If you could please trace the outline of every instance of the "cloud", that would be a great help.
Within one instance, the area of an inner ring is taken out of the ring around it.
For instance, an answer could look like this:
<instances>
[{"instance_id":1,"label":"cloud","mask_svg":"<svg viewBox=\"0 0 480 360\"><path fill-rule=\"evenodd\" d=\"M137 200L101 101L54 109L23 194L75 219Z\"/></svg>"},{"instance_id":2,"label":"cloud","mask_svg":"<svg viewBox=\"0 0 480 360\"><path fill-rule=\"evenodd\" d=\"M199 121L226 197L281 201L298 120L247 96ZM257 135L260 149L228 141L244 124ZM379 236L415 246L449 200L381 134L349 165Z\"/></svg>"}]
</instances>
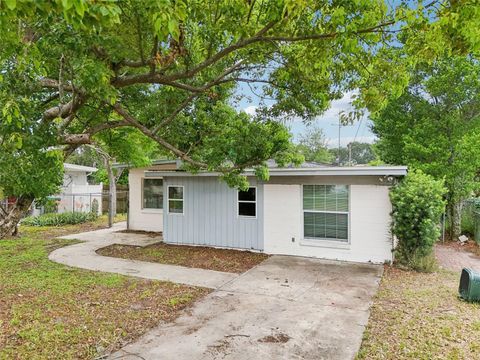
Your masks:
<instances>
[{"instance_id":1,"label":"cloud","mask_svg":"<svg viewBox=\"0 0 480 360\"><path fill-rule=\"evenodd\" d=\"M244 112L250 115L255 115L256 111L258 108L258 106L252 105L250 106L249 106L243 109Z\"/></svg>"},{"instance_id":2,"label":"cloud","mask_svg":"<svg viewBox=\"0 0 480 360\"><path fill-rule=\"evenodd\" d=\"M354 97L359 91L351 91L344 94L342 98L332 101L330 107L322 115L317 117L311 124L322 128L328 141L328 146L334 148L338 146L338 129L339 115L342 111L347 112L353 110L352 102ZM361 142L373 143L376 139L370 128L371 122L367 111L360 123L359 120L351 125L341 127L341 146L345 146L349 143L355 140ZM294 141L299 141L299 136L308 132L309 128L299 117L285 123L294 136ZM258 106L253 104L241 109L249 115L255 115Z\"/></svg>"},{"instance_id":3,"label":"cloud","mask_svg":"<svg viewBox=\"0 0 480 360\"><path fill-rule=\"evenodd\" d=\"M354 100L354 96L359 93L357 91L351 91L345 93L341 99L331 101L330 107L321 115L316 118L315 122L320 126L325 125L329 125L333 124L338 123L340 114L342 111L346 113L353 110L352 101ZM366 119L368 116L367 112L365 115ZM296 121L301 121L301 119L297 119Z\"/></svg>"}]
</instances>

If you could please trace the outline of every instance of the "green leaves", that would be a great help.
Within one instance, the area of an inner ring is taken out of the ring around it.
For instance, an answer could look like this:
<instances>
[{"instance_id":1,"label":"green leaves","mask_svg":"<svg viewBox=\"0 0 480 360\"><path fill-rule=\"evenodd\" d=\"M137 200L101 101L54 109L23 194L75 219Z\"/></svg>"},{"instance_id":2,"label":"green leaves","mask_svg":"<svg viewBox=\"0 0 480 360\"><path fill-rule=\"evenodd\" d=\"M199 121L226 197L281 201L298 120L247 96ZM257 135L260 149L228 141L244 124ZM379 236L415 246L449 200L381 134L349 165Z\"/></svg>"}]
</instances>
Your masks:
<instances>
[{"instance_id":1,"label":"green leaves","mask_svg":"<svg viewBox=\"0 0 480 360\"><path fill-rule=\"evenodd\" d=\"M419 170L410 170L407 176L397 185L391 190L390 195L393 207L392 216L392 233L398 238L398 244L396 248L396 260L407 266L418 257L430 256L434 244L440 235L440 231L438 226L442 214L445 208L445 201L442 199L446 191L443 185L443 181L437 180L430 176L425 174Z\"/></svg>"},{"instance_id":2,"label":"green leaves","mask_svg":"<svg viewBox=\"0 0 480 360\"><path fill-rule=\"evenodd\" d=\"M480 129L480 66L476 60L460 57L449 57L426 67L419 67L414 74L412 84L400 98L391 100L387 107L374 118L373 132L380 138L375 147L382 160L388 163L408 165L422 170L438 179L444 179L448 190L448 199L450 206L468 196L478 185L476 179L480 166L480 147L474 145Z\"/></svg>"},{"instance_id":3,"label":"green leaves","mask_svg":"<svg viewBox=\"0 0 480 360\"><path fill-rule=\"evenodd\" d=\"M15 9L17 4L16 5L17 1L15 0L3 0L3 1L6 5L9 10L13 10Z\"/></svg>"},{"instance_id":4,"label":"green leaves","mask_svg":"<svg viewBox=\"0 0 480 360\"><path fill-rule=\"evenodd\" d=\"M186 3L183 1L173 1L165 0L163 1L159 1L153 2L153 6L151 10L154 30L160 41L166 41L170 35L175 41L179 41L180 35L180 25L185 19L187 14L186 9Z\"/></svg>"},{"instance_id":5,"label":"green leaves","mask_svg":"<svg viewBox=\"0 0 480 360\"><path fill-rule=\"evenodd\" d=\"M366 0L331 2L309 0L221 1L189 0L133 0L113 1L62 0L52 1L9 0L0 2L0 32L3 38L0 53L0 73L3 79L0 84L0 138L8 151L2 161L14 173L14 165L21 156L38 165L38 172L57 169L47 155L49 149L64 146L68 139L95 139L123 158L137 162L144 161L143 153L160 144L169 156L185 154L194 163L189 170L204 169L222 171L229 183L244 187L246 182L240 175L244 168L254 168L260 178L267 179L265 161L272 158L279 164L300 163L304 158L293 146L283 122L294 117L308 122L326 110L332 101L347 92L358 91L354 104L355 110L344 118L353 122L367 107L373 115L385 108L388 99L400 96L408 82L411 69L419 63L430 62L443 53L467 53L478 50L478 10L467 4L444 2L443 6L423 8L408 3L393 7L384 2ZM261 102L258 116L253 118L239 112L233 107L249 96ZM8 178L9 191L42 194L20 169L18 187ZM406 146L427 157L433 153L433 149L419 149L423 143L407 140ZM111 110L118 103L133 117L128 122ZM121 129L132 125L150 137L148 141L136 129L134 133ZM433 94L437 85L433 83L429 86ZM38 182L47 189L53 189L47 184Z\"/></svg>"}]
</instances>

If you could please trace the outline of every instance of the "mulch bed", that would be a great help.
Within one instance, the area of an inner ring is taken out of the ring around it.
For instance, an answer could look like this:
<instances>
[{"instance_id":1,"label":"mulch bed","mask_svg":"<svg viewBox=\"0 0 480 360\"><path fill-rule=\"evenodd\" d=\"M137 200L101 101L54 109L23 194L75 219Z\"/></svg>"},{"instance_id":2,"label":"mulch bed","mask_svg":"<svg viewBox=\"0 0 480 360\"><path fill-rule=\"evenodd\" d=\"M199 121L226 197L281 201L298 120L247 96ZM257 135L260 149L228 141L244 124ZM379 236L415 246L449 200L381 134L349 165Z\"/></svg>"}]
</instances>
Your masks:
<instances>
[{"instance_id":1,"label":"mulch bed","mask_svg":"<svg viewBox=\"0 0 480 360\"><path fill-rule=\"evenodd\" d=\"M164 264L177 265L189 267L236 273L243 273L268 258L266 254L235 250L195 246L175 245L159 243L144 247L123 245L115 244L98 250L97 253L101 255L106 256L160 263Z\"/></svg>"}]
</instances>

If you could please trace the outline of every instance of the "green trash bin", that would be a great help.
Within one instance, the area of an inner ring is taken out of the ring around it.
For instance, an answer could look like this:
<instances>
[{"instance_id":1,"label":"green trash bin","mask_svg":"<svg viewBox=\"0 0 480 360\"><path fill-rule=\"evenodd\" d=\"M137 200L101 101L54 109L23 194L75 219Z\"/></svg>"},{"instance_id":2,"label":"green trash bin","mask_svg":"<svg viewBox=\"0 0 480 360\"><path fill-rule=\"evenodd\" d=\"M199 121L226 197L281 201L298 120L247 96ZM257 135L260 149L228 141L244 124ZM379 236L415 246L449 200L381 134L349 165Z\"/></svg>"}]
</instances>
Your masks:
<instances>
[{"instance_id":1,"label":"green trash bin","mask_svg":"<svg viewBox=\"0 0 480 360\"><path fill-rule=\"evenodd\" d=\"M464 268L462 271L460 281L459 289L459 293L460 297L468 301L480 301L480 273L476 272L469 268Z\"/></svg>"}]
</instances>

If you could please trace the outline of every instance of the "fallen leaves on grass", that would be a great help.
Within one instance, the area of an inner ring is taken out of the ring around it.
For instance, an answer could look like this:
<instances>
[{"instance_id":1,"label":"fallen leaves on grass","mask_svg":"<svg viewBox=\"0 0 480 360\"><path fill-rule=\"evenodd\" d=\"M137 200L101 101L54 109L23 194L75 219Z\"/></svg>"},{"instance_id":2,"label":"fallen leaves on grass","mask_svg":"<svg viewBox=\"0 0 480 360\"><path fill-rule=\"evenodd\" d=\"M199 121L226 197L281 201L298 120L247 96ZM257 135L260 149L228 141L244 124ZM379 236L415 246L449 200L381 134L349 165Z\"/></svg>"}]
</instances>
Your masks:
<instances>
[{"instance_id":1,"label":"fallen leaves on grass","mask_svg":"<svg viewBox=\"0 0 480 360\"><path fill-rule=\"evenodd\" d=\"M106 274L71 268L49 261L47 257L49 252L56 248L73 242L51 238L65 234L66 230L61 228L33 229L23 227L19 238L0 241L0 359L48 359L90 359L116 349L146 332L150 328L162 321L170 321L177 317L180 311L211 290L157 281L150 281L112 274ZM83 224L67 228L69 232L79 231L98 226L98 224Z\"/></svg>"},{"instance_id":2,"label":"fallen leaves on grass","mask_svg":"<svg viewBox=\"0 0 480 360\"><path fill-rule=\"evenodd\" d=\"M228 272L239 273L244 272L265 260L268 256L264 254L245 251L195 246L175 245L159 243L144 247L114 244L98 250L97 253L104 256L116 257L130 259L182 266Z\"/></svg>"},{"instance_id":3,"label":"fallen leaves on grass","mask_svg":"<svg viewBox=\"0 0 480 360\"><path fill-rule=\"evenodd\" d=\"M441 271L429 274L400 270L392 267L386 267L379 291L375 298L367 328L364 334L363 342L357 358L364 359L480 359L480 304L465 303L457 297L459 274L446 271Z\"/></svg>"}]
</instances>

